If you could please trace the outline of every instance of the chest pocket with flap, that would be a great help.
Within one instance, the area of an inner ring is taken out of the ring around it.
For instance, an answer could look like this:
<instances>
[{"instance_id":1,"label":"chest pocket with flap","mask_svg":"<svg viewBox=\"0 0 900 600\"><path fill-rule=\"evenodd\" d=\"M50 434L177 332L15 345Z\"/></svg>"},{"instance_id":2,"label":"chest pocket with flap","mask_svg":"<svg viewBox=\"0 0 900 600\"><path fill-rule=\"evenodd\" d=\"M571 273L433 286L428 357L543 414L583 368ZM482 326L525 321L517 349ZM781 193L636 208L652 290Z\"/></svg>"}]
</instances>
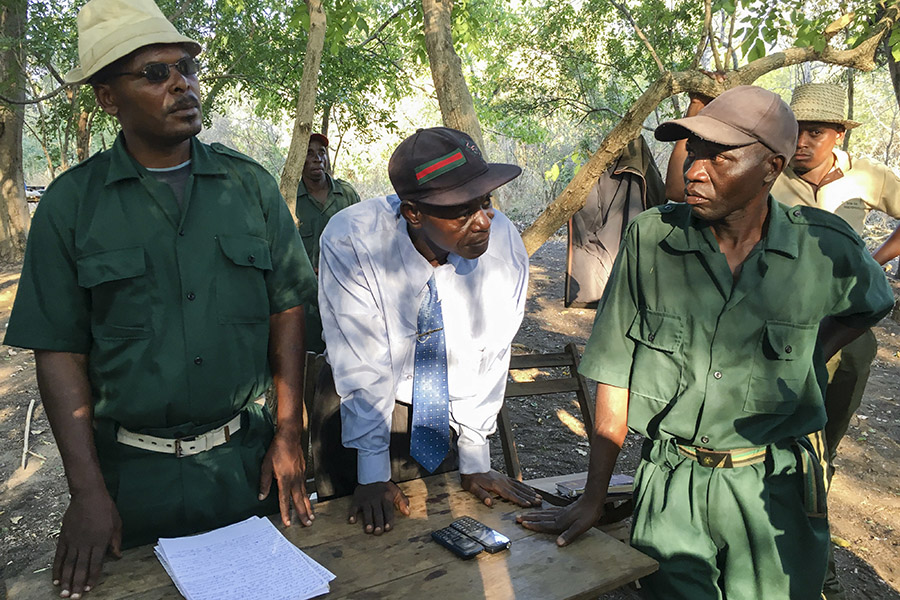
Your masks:
<instances>
[{"instance_id":1,"label":"chest pocket with flap","mask_svg":"<svg viewBox=\"0 0 900 600\"><path fill-rule=\"evenodd\" d=\"M218 317L220 323L254 323L266 321L269 316L269 305L265 279L266 272L272 270L271 254L266 240L255 236L224 234L216 236L223 255L218 268L216 283L216 293Z\"/></svg>"},{"instance_id":2,"label":"chest pocket with flap","mask_svg":"<svg viewBox=\"0 0 900 600\"><path fill-rule=\"evenodd\" d=\"M773 321L766 321L762 335L754 356L747 397L744 404L744 411L755 413L793 414L800 399L799 394L803 389L812 369L812 359L818 332L818 324L801 324Z\"/></svg>"},{"instance_id":3,"label":"chest pocket with flap","mask_svg":"<svg viewBox=\"0 0 900 600\"><path fill-rule=\"evenodd\" d=\"M683 351L682 347L684 326L681 316L643 309L636 315L626 335L635 342L630 384L630 392L662 402L669 402L677 395L681 385Z\"/></svg>"},{"instance_id":4,"label":"chest pocket with flap","mask_svg":"<svg viewBox=\"0 0 900 600\"><path fill-rule=\"evenodd\" d=\"M145 306L149 288L145 256L143 247L126 248L107 250L76 258L78 285L89 290L91 297L91 328L94 338L111 339L147 338L150 333L150 316Z\"/></svg>"}]
</instances>

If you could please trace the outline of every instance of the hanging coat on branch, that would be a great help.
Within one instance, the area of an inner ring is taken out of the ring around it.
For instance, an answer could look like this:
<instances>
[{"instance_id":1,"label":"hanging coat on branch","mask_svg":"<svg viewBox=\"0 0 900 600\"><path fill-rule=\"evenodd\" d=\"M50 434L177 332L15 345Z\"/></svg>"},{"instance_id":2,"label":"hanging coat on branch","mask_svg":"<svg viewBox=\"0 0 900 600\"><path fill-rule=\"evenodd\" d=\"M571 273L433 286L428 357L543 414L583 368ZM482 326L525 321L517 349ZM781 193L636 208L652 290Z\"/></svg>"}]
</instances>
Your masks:
<instances>
[{"instance_id":1,"label":"hanging coat on branch","mask_svg":"<svg viewBox=\"0 0 900 600\"><path fill-rule=\"evenodd\" d=\"M634 217L645 209L665 203L665 186L659 170L643 137L639 136L627 145L619 159L601 176L587 195L585 206L571 217L568 223L568 239L565 306L596 308L610 274L626 226Z\"/></svg>"}]
</instances>

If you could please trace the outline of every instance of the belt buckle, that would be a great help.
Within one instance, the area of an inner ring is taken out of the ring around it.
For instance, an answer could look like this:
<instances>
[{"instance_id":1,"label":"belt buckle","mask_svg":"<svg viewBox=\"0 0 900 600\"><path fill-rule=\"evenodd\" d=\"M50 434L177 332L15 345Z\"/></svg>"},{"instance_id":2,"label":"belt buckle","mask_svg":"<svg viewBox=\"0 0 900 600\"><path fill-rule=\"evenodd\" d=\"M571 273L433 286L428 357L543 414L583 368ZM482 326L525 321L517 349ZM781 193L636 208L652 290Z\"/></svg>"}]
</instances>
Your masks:
<instances>
[{"instance_id":1,"label":"belt buckle","mask_svg":"<svg viewBox=\"0 0 900 600\"><path fill-rule=\"evenodd\" d=\"M176 458L181 458L186 456L182 448L182 442L191 442L196 440L198 436L190 436L192 437L178 438L174 439L175 453Z\"/></svg>"},{"instance_id":2,"label":"belt buckle","mask_svg":"<svg viewBox=\"0 0 900 600\"><path fill-rule=\"evenodd\" d=\"M695 449L697 460L702 466L712 468L722 467L723 468L727 468L731 466L730 461L725 459L731 458L728 453L720 452L715 451L699 447L695 447Z\"/></svg>"}]
</instances>

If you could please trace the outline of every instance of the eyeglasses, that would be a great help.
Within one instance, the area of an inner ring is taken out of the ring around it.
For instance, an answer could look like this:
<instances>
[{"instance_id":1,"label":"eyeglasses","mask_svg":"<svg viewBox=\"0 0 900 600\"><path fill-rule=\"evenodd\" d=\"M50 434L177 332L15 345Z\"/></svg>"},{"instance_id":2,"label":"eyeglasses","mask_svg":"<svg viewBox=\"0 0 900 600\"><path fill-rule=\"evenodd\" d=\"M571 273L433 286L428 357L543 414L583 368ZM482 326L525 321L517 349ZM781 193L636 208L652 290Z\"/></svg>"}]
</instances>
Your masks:
<instances>
[{"instance_id":1,"label":"eyeglasses","mask_svg":"<svg viewBox=\"0 0 900 600\"><path fill-rule=\"evenodd\" d=\"M172 64L162 63L153 63L146 65L140 72L125 72L113 74L111 77L116 77L126 75L131 75L137 77L143 77L152 83L160 83L168 80L170 73L170 68L174 67L183 75L187 77L197 74L200 68L199 62L194 57L186 57Z\"/></svg>"}]
</instances>

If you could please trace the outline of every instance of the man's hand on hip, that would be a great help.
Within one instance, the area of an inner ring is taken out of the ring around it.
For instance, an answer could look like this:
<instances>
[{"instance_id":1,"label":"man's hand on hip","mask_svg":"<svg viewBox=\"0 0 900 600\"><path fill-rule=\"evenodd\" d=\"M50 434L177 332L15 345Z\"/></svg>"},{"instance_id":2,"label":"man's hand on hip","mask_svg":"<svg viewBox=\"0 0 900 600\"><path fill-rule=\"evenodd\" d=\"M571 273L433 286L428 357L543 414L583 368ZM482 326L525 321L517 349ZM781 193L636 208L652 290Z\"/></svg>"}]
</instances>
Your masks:
<instances>
[{"instance_id":1,"label":"man's hand on hip","mask_svg":"<svg viewBox=\"0 0 900 600\"><path fill-rule=\"evenodd\" d=\"M299 433L277 431L263 460L261 468L259 500L264 500L268 495L271 487L273 475L277 482L280 513L285 526L291 525L290 510L292 501L299 520L304 526L310 526L315 517L305 486L305 460L301 446Z\"/></svg>"},{"instance_id":2,"label":"man's hand on hip","mask_svg":"<svg viewBox=\"0 0 900 600\"><path fill-rule=\"evenodd\" d=\"M410 513L409 506L409 500L393 481L379 482L357 486L354 492L348 519L351 524L357 522L357 517L361 512L365 532L377 535L392 529L393 525L395 508L407 517Z\"/></svg>"},{"instance_id":3,"label":"man's hand on hip","mask_svg":"<svg viewBox=\"0 0 900 600\"><path fill-rule=\"evenodd\" d=\"M460 477L462 488L470 492L482 501L486 506L492 506L494 493L509 501L524 507L539 506L542 502L541 496L530 486L492 470L485 473L463 474Z\"/></svg>"},{"instance_id":4,"label":"man's hand on hip","mask_svg":"<svg viewBox=\"0 0 900 600\"><path fill-rule=\"evenodd\" d=\"M61 588L60 597L78 599L96 585L107 549L117 557L121 556L122 523L116 506L105 488L99 490L73 495L64 516L52 569L53 584Z\"/></svg>"}]
</instances>

